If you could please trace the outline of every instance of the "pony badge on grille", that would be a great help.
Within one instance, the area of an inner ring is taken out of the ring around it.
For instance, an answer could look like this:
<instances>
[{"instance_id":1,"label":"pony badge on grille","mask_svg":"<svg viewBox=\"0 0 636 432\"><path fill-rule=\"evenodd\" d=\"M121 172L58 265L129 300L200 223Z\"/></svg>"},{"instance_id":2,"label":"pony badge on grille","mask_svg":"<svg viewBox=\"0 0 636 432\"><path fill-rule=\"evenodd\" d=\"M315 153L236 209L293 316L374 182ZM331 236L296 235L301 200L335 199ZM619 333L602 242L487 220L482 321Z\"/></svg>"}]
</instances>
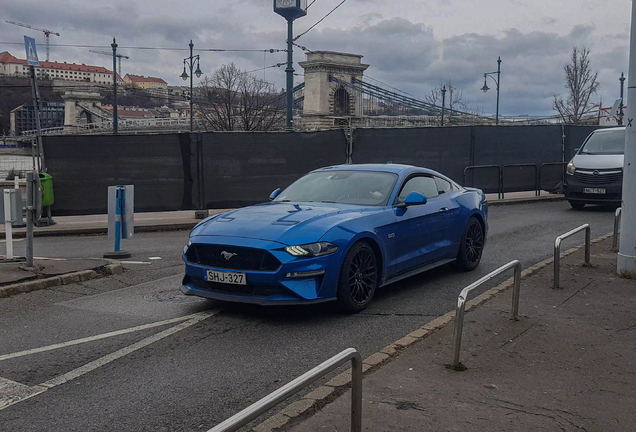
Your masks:
<instances>
[{"instance_id":1,"label":"pony badge on grille","mask_svg":"<svg viewBox=\"0 0 636 432\"><path fill-rule=\"evenodd\" d=\"M237 255L236 253L231 253L226 251L222 251L221 254L225 259L225 260L229 260L233 257Z\"/></svg>"}]
</instances>

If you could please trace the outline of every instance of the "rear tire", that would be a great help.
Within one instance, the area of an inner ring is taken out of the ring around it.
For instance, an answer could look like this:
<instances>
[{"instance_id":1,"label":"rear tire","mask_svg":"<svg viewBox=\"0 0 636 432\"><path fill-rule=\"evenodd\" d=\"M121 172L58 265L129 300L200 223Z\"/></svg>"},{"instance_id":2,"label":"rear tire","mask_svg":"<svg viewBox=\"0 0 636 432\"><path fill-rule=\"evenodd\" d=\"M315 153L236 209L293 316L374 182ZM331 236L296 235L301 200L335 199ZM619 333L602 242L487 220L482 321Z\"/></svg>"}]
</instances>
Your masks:
<instances>
[{"instance_id":1,"label":"rear tire","mask_svg":"<svg viewBox=\"0 0 636 432\"><path fill-rule=\"evenodd\" d=\"M361 241L354 244L347 253L343 261L339 276L337 292L337 301L340 309L348 313L356 313L365 309L372 299L378 284L378 261L372 248L367 242Z\"/></svg>"},{"instance_id":2,"label":"rear tire","mask_svg":"<svg viewBox=\"0 0 636 432\"><path fill-rule=\"evenodd\" d=\"M585 204L586 203L584 203L569 201L569 203L573 209L578 210L580 210L584 208Z\"/></svg>"},{"instance_id":3,"label":"rear tire","mask_svg":"<svg viewBox=\"0 0 636 432\"><path fill-rule=\"evenodd\" d=\"M458 253L456 260L456 266L459 270L467 272L475 269L479 264L482 256L484 244L484 231L482 226L478 219L472 216L468 221L463 232Z\"/></svg>"}]
</instances>

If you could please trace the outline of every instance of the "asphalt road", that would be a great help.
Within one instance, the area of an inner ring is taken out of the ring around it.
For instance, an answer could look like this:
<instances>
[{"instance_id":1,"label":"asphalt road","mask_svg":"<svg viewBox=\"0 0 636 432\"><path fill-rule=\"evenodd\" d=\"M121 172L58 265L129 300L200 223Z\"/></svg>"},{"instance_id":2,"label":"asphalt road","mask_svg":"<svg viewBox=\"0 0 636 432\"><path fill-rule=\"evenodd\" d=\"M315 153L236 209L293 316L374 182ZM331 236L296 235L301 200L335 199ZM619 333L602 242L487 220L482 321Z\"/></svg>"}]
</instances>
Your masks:
<instances>
[{"instance_id":1,"label":"asphalt road","mask_svg":"<svg viewBox=\"0 0 636 432\"><path fill-rule=\"evenodd\" d=\"M592 226L592 239L613 230L613 209L597 208L572 211L566 201L491 207L489 240L480 267L472 273L457 273L449 265L381 289L372 304L365 312L353 316L336 313L327 305L288 308L229 305L181 295L179 288L183 266L180 255L188 232L145 233L123 242L123 247L133 253L132 259L147 264L127 264L128 272L117 276L0 299L0 431L195 431L208 429L346 347L356 347L364 357L397 340L428 321L452 309L460 289L502 264L519 258L524 268L551 256L555 237L588 221ZM72 258L99 257L112 246L105 236L36 238L36 256ZM8 354L44 347L60 343L62 347L6 358ZM33 396L14 403L5 396L10 387L14 393ZM582 243L583 235L565 241L564 248ZM482 289L488 289L509 276L503 276ZM16 253L23 253L24 243L16 244ZM126 329L132 330L113 335L98 336ZM89 337L77 345L68 342Z\"/></svg>"}]
</instances>

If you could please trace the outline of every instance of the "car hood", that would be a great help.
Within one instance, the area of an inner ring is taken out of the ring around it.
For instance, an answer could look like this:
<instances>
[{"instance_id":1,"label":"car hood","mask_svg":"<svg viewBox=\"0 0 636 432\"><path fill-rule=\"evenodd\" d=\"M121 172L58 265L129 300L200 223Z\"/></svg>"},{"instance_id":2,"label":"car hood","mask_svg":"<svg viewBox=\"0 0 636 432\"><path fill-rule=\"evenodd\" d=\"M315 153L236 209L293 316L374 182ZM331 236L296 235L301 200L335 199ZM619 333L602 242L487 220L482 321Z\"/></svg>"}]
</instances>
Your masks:
<instances>
[{"instance_id":1,"label":"car hood","mask_svg":"<svg viewBox=\"0 0 636 432\"><path fill-rule=\"evenodd\" d=\"M335 226L344 221L383 211L386 207L368 207L337 204L310 203L285 203L273 202L243 208L222 214L202 224L192 232L195 236L227 236L249 238L278 242L287 245L305 244L319 241L322 236Z\"/></svg>"},{"instance_id":2,"label":"car hood","mask_svg":"<svg viewBox=\"0 0 636 432\"><path fill-rule=\"evenodd\" d=\"M598 155L576 154L572 161L576 168L587 169L600 169L623 168L624 162L624 155L615 154L609 155Z\"/></svg>"}]
</instances>

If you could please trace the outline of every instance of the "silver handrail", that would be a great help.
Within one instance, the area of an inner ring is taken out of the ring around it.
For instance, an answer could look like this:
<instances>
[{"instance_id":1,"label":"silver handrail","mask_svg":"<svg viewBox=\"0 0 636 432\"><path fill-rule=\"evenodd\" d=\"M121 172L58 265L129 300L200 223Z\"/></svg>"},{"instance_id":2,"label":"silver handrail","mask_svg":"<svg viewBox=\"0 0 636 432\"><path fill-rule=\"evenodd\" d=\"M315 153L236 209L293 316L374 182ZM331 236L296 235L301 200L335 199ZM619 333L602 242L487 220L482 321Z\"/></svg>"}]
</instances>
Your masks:
<instances>
[{"instance_id":1,"label":"silver handrail","mask_svg":"<svg viewBox=\"0 0 636 432\"><path fill-rule=\"evenodd\" d=\"M521 273L522 268L521 264L518 260L514 260L497 269L468 286L463 289L458 297L456 314L455 318L454 339L454 344L452 362L452 368L457 369L461 366L459 361L465 311L465 305L467 297L470 292L491 279L509 269L514 267L514 286L513 291L511 319L518 320L519 301Z\"/></svg>"},{"instance_id":2,"label":"silver handrail","mask_svg":"<svg viewBox=\"0 0 636 432\"><path fill-rule=\"evenodd\" d=\"M621 212L622 208L620 207L616 209L615 216L613 235L612 251L618 251L619 232L621 219Z\"/></svg>"},{"instance_id":3,"label":"silver handrail","mask_svg":"<svg viewBox=\"0 0 636 432\"><path fill-rule=\"evenodd\" d=\"M560 278L560 249L562 240L575 234L581 231L585 230L585 264L589 266L590 264L590 246L591 242L590 238L591 234L590 226L589 224L585 224L564 234L556 238L555 242L554 251L554 283L553 287L556 289L559 288Z\"/></svg>"},{"instance_id":4,"label":"silver handrail","mask_svg":"<svg viewBox=\"0 0 636 432\"><path fill-rule=\"evenodd\" d=\"M352 386L351 409L351 432L362 432L362 359L360 354L355 348L348 348L280 388L211 429L207 432L231 432L236 431L267 411L336 368L351 360L352 364Z\"/></svg>"}]
</instances>

